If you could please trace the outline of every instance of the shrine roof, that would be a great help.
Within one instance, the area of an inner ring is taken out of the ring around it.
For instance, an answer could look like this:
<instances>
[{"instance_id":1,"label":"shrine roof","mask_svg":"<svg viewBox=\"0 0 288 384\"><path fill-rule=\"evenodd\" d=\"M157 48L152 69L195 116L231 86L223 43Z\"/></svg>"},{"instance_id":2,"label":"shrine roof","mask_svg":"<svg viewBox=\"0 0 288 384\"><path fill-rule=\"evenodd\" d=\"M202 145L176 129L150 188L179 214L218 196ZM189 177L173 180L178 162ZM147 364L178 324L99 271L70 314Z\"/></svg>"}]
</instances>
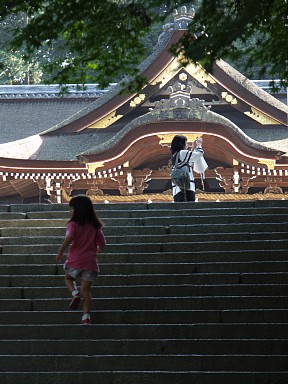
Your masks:
<instances>
[{"instance_id":1,"label":"shrine roof","mask_svg":"<svg viewBox=\"0 0 288 384\"><path fill-rule=\"evenodd\" d=\"M87 84L86 83L84 87L80 87L74 84L67 85L67 93L63 94L61 92L61 86L57 84L49 84L51 85L43 84L19 85L0 85L0 100L11 100L28 99L32 100L43 99L53 99L57 98L61 100L61 99L80 98L84 99L89 98L98 98L107 92L109 88L114 85L113 83L106 89L101 89L95 84Z\"/></svg>"},{"instance_id":2,"label":"shrine roof","mask_svg":"<svg viewBox=\"0 0 288 384\"><path fill-rule=\"evenodd\" d=\"M109 141L113 137L113 133L104 133L98 134L95 132L86 132L79 135L63 135L47 137L43 136L41 137L43 140L41 145L37 151L29 158L32 160L50 160L52 159L58 161L70 161L77 160L77 156L82 152L88 150L93 146L100 149L105 142Z\"/></svg>"},{"instance_id":3,"label":"shrine roof","mask_svg":"<svg viewBox=\"0 0 288 384\"><path fill-rule=\"evenodd\" d=\"M100 149L107 141L111 140L113 133L102 132L100 135L95 132L86 132L81 134L48 136L36 135L38 134L19 140L17 140L12 143L0 144L0 157L8 158L38 160L55 161L70 161L77 160L77 155L82 152L89 150L92 146Z\"/></svg>"},{"instance_id":4,"label":"shrine roof","mask_svg":"<svg viewBox=\"0 0 288 384\"><path fill-rule=\"evenodd\" d=\"M93 101L90 100L78 100L63 100L59 99L54 101L50 99L46 100L34 100L28 99L22 100L2 101L0 98L0 116L1 126L0 143L7 143L26 138L32 135L38 134L48 129L52 126L68 118L84 108Z\"/></svg>"},{"instance_id":5,"label":"shrine roof","mask_svg":"<svg viewBox=\"0 0 288 384\"><path fill-rule=\"evenodd\" d=\"M288 110L286 105L274 97L268 92L269 84L270 80L260 81L261 80L255 81L250 80L226 62L223 60L218 60L216 65L224 71L226 75L230 76L234 80L240 85L259 98L278 109L287 113ZM287 92L284 89L280 92Z\"/></svg>"},{"instance_id":6,"label":"shrine roof","mask_svg":"<svg viewBox=\"0 0 288 384\"><path fill-rule=\"evenodd\" d=\"M144 99L134 108L131 104L135 95L123 94L121 82L102 91L93 85L88 85L86 91L79 91L72 87L70 94L60 97L58 85L50 86L0 86L0 115L1 123L0 146L0 156L24 159L67 161L75 160L81 154L90 154L102 152L117 144L133 127L140 120L146 121L149 117L148 107L154 104L156 99L151 101L155 95L161 97L177 72L173 66L176 60L169 52L169 47L180 38L183 31L177 30L169 30L162 33L152 54L139 65L139 72L151 82L143 92ZM211 110L221 109L222 118L227 118L237 127L237 135L249 136L251 144L255 141L261 146L288 152L287 128L283 125L283 117L288 110L287 106L249 80L223 60L219 60L215 65L214 77L207 75L199 68L191 68L186 72L193 80L197 93L204 90L210 97L215 96L215 101L204 101L211 104ZM121 118L109 127L93 125L110 114L117 115ZM266 106L270 108L267 114L268 122L261 126L259 120L253 120L253 114L261 113ZM228 97L235 98L234 105L222 95L229 93ZM248 107L261 108L252 113ZM134 113L139 106L139 115ZM129 76L122 81L129 82ZM200 96L190 94L194 98ZM277 120L279 113L281 118Z\"/></svg>"}]
</instances>

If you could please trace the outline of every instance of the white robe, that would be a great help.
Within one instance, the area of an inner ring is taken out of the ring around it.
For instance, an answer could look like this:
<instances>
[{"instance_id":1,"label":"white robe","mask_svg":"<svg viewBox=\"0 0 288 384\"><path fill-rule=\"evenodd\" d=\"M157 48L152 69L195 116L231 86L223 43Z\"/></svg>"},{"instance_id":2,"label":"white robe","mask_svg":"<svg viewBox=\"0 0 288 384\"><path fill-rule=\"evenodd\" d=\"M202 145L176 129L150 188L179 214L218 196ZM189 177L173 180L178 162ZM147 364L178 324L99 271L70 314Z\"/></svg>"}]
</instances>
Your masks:
<instances>
[{"instance_id":1,"label":"white robe","mask_svg":"<svg viewBox=\"0 0 288 384\"><path fill-rule=\"evenodd\" d=\"M184 149L179 152L179 161L187 163L190 167L189 168L190 182L190 186L188 190L194 191L195 193L195 186L193 170L197 173L204 175L205 170L209 167L208 166L203 156L204 154L202 147L197 147L197 148L193 150L194 151ZM179 187L172 183L172 188L173 196L174 196L182 190Z\"/></svg>"}]
</instances>

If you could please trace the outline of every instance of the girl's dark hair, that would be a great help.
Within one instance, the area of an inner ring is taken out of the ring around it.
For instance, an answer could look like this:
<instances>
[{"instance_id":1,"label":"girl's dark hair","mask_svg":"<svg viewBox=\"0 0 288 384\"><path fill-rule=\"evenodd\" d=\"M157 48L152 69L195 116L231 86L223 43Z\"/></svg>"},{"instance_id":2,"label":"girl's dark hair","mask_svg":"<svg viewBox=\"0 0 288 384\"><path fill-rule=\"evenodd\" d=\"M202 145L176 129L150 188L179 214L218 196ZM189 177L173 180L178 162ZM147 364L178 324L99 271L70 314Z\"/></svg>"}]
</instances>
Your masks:
<instances>
[{"instance_id":1,"label":"girl's dark hair","mask_svg":"<svg viewBox=\"0 0 288 384\"><path fill-rule=\"evenodd\" d=\"M173 155L181 150L185 149L187 140L187 137L183 135L175 135L173 139L172 138L171 147L170 149L172 154Z\"/></svg>"},{"instance_id":2,"label":"girl's dark hair","mask_svg":"<svg viewBox=\"0 0 288 384\"><path fill-rule=\"evenodd\" d=\"M102 228L103 224L99 218L97 216L92 202L88 196L84 195L77 195L70 200L69 205L71 207L73 207L73 213L71 218L70 221L73 221L80 225L90 224L96 228Z\"/></svg>"}]
</instances>

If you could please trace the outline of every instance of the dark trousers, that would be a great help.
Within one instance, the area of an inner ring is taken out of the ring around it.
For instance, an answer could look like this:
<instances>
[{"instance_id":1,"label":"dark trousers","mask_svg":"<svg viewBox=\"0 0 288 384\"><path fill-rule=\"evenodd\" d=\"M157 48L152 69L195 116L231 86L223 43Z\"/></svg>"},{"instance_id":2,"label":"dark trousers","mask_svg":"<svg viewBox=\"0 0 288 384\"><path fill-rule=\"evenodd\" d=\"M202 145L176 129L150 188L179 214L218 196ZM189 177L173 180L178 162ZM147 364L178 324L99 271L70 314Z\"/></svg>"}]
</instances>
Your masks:
<instances>
[{"instance_id":1,"label":"dark trousers","mask_svg":"<svg viewBox=\"0 0 288 384\"><path fill-rule=\"evenodd\" d=\"M185 197L184 192L180 191L174 197L174 202L185 202ZM190 190L187 190L186 193L186 201L190 201L194 202L195 200L195 192Z\"/></svg>"}]
</instances>

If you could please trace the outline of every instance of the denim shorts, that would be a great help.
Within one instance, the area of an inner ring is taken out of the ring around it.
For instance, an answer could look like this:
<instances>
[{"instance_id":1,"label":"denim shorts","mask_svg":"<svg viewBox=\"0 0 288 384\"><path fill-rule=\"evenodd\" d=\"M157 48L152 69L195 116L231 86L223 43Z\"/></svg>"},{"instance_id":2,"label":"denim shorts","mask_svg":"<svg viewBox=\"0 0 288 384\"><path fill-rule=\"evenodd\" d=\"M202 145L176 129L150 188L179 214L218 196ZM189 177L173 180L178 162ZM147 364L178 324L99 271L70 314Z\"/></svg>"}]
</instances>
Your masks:
<instances>
[{"instance_id":1,"label":"denim shorts","mask_svg":"<svg viewBox=\"0 0 288 384\"><path fill-rule=\"evenodd\" d=\"M94 281L98 274L98 272L93 270L89 270L77 269L70 267L66 267L68 266L64 265L64 269L68 275L70 275L73 279L80 278L83 280L87 281L92 282Z\"/></svg>"}]
</instances>

